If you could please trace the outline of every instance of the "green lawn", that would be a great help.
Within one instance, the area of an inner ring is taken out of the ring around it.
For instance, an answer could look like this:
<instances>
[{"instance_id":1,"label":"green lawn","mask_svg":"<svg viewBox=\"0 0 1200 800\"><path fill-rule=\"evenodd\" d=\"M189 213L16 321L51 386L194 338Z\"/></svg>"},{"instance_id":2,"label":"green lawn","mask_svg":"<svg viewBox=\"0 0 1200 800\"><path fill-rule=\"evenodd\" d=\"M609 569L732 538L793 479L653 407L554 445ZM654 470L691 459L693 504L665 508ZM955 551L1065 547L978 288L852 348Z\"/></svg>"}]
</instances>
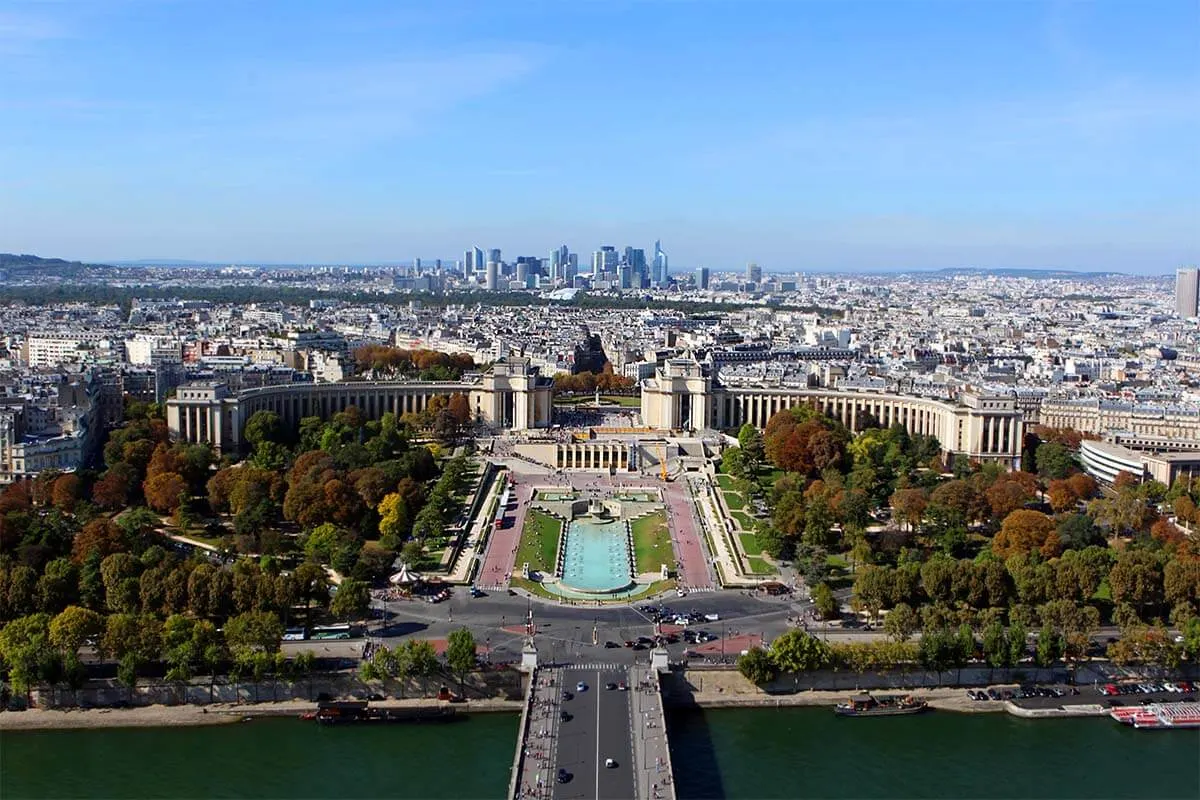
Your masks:
<instances>
[{"instance_id":1,"label":"green lawn","mask_svg":"<svg viewBox=\"0 0 1200 800\"><path fill-rule=\"evenodd\" d=\"M721 489L727 492L733 491L734 487L734 478L726 474L717 474L716 479Z\"/></svg>"},{"instance_id":2,"label":"green lawn","mask_svg":"<svg viewBox=\"0 0 1200 800\"><path fill-rule=\"evenodd\" d=\"M610 395L601 394L600 399L601 403L615 404L624 407L640 407L640 396ZM595 400L594 395L583 395L578 396L555 398L554 404L559 405L571 405L591 403Z\"/></svg>"},{"instance_id":3,"label":"green lawn","mask_svg":"<svg viewBox=\"0 0 1200 800\"><path fill-rule=\"evenodd\" d=\"M774 568L763 559L759 557L746 557L747 564L752 574L759 575L771 575L775 574Z\"/></svg>"},{"instance_id":4,"label":"green lawn","mask_svg":"<svg viewBox=\"0 0 1200 800\"><path fill-rule=\"evenodd\" d=\"M752 531L755 526L754 519L748 514L744 512L731 510L730 515L744 531Z\"/></svg>"},{"instance_id":5,"label":"green lawn","mask_svg":"<svg viewBox=\"0 0 1200 800\"><path fill-rule=\"evenodd\" d=\"M783 470L765 467L760 469L756 480L763 489L768 492L772 489L776 481L785 474Z\"/></svg>"},{"instance_id":6,"label":"green lawn","mask_svg":"<svg viewBox=\"0 0 1200 800\"><path fill-rule=\"evenodd\" d=\"M671 543L671 539L665 510L636 519L631 525L635 554L636 569L639 574L658 570L663 563L670 568L674 568L674 558Z\"/></svg>"},{"instance_id":7,"label":"green lawn","mask_svg":"<svg viewBox=\"0 0 1200 800\"><path fill-rule=\"evenodd\" d=\"M532 570L540 571L546 574L554 574L559 539L562 532L562 523L557 519L536 509L531 509L526 519L519 544L515 566L518 571L528 561Z\"/></svg>"},{"instance_id":8,"label":"green lawn","mask_svg":"<svg viewBox=\"0 0 1200 800\"><path fill-rule=\"evenodd\" d=\"M827 555L826 564L831 567L845 570L849 569L849 563L845 556L834 554Z\"/></svg>"},{"instance_id":9,"label":"green lawn","mask_svg":"<svg viewBox=\"0 0 1200 800\"><path fill-rule=\"evenodd\" d=\"M732 510L741 510L746 508L746 502L743 496L737 492L727 491L723 491L722 493L726 506Z\"/></svg>"},{"instance_id":10,"label":"green lawn","mask_svg":"<svg viewBox=\"0 0 1200 800\"><path fill-rule=\"evenodd\" d=\"M763 551L763 547L755 534L749 533L743 533L738 537L742 548L746 555L752 557L758 557Z\"/></svg>"}]
</instances>

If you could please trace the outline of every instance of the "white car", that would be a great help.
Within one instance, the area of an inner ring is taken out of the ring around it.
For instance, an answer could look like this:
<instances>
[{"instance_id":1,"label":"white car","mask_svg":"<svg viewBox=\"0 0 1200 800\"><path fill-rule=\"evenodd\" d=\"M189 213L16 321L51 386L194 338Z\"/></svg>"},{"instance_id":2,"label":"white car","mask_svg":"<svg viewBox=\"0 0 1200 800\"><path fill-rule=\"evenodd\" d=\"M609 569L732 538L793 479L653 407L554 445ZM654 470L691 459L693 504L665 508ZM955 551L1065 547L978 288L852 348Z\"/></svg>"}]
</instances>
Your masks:
<instances>
[{"instance_id":1,"label":"white car","mask_svg":"<svg viewBox=\"0 0 1200 800\"><path fill-rule=\"evenodd\" d=\"M584 692L588 689L588 685L583 681L577 683L576 687L576 691L580 692Z\"/></svg>"},{"instance_id":2,"label":"white car","mask_svg":"<svg viewBox=\"0 0 1200 800\"><path fill-rule=\"evenodd\" d=\"M614 758L606 758L605 763L605 768L614 768L618 765Z\"/></svg>"}]
</instances>

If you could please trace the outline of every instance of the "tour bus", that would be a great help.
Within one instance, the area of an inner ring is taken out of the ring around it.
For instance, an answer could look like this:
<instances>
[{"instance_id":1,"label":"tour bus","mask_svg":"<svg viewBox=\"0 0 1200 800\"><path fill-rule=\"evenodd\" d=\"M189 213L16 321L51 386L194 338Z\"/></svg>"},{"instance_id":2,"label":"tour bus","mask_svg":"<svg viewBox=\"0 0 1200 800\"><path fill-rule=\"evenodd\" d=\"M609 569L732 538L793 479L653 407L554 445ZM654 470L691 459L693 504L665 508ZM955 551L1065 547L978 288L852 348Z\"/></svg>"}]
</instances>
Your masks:
<instances>
[{"instance_id":1,"label":"tour bus","mask_svg":"<svg viewBox=\"0 0 1200 800\"><path fill-rule=\"evenodd\" d=\"M287 628L283 637L283 641L302 641L306 638L304 628Z\"/></svg>"}]
</instances>

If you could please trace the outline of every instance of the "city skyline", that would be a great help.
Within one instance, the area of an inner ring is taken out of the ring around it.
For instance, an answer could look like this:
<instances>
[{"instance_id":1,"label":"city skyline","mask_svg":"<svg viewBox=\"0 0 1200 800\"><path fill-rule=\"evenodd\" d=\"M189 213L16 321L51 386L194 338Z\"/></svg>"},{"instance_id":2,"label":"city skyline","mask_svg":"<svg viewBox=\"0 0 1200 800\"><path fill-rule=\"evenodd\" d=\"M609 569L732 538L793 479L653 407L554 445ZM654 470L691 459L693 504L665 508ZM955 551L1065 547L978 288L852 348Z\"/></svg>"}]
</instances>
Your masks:
<instances>
[{"instance_id":1,"label":"city skyline","mask_svg":"<svg viewBox=\"0 0 1200 800\"><path fill-rule=\"evenodd\" d=\"M1199 24L1194 3L1156 2L1153 11L1115 4L741 3L540 5L448 3L428 8L364 2L345 9L254 4L17 2L0 7L0 69L6 125L0 136L0 249L98 261L149 259L292 263L372 263L423 253L455 254L469 241L505 241L512 252L548 253L552 238L570 243L669 240L673 263L734 268L751 259L773 270L876 271L975 266L1163 273L1198 260L1197 68L1191 50ZM552 110L561 125L525 124Z\"/></svg>"}]
</instances>

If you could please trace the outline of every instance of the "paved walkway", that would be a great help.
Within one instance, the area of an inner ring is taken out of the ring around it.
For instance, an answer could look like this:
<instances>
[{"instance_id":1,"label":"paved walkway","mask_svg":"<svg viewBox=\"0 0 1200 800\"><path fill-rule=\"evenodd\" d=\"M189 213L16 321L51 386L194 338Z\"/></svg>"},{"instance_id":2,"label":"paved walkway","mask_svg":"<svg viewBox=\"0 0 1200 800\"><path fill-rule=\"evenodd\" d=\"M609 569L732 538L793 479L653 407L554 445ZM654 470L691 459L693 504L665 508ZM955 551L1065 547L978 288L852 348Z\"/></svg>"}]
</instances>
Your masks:
<instances>
[{"instance_id":1,"label":"paved walkway","mask_svg":"<svg viewBox=\"0 0 1200 800\"><path fill-rule=\"evenodd\" d=\"M528 723L528 734L525 739L519 767L519 776L515 798L540 798L544 800L552 797L556 779L555 764L557 733L560 724L561 698L561 671L554 669L539 669L535 674L532 703Z\"/></svg>"},{"instance_id":2,"label":"paved walkway","mask_svg":"<svg viewBox=\"0 0 1200 800\"><path fill-rule=\"evenodd\" d=\"M631 669L629 685L630 690L632 729L634 741L636 796L642 800L674 800L675 792L658 672L640 664Z\"/></svg>"},{"instance_id":3,"label":"paved walkway","mask_svg":"<svg viewBox=\"0 0 1200 800\"><path fill-rule=\"evenodd\" d=\"M691 496L686 483L678 481L664 486L670 521L670 529L679 565L679 585L688 590L711 590L718 587L712 575Z\"/></svg>"},{"instance_id":4,"label":"paved walkway","mask_svg":"<svg viewBox=\"0 0 1200 800\"><path fill-rule=\"evenodd\" d=\"M516 499L516 509L507 515L508 523L504 528L493 530L490 536L484 563L476 580L477 585L482 589L499 590L507 589L513 572L521 566L515 564L520 537L533 493L533 486L525 480L526 476L513 474L512 478L518 482L513 489L513 495ZM494 524L489 519L486 524Z\"/></svg>"}]
</instances>

